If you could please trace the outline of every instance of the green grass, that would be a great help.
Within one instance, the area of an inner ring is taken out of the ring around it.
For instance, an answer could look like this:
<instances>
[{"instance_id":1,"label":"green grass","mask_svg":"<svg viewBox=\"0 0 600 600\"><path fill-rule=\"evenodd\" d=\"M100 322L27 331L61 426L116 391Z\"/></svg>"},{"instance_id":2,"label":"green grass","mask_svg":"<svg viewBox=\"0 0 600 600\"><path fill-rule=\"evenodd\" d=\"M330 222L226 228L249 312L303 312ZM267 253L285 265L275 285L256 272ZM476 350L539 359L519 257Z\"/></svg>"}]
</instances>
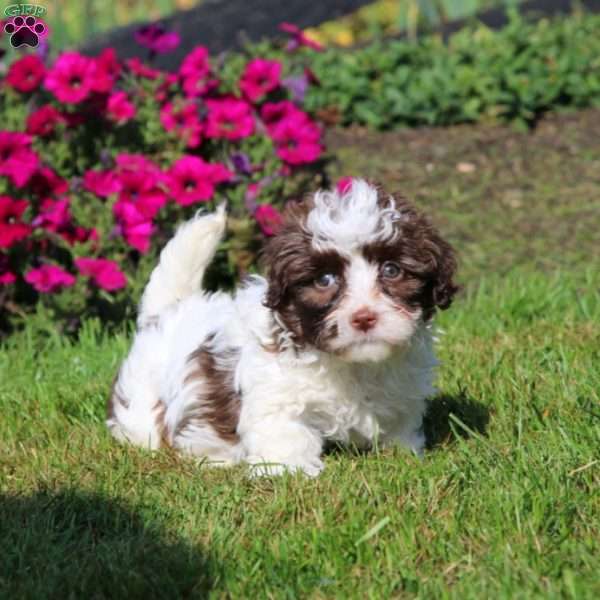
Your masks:
<instances>
[{"instance_id":1,"label":"green grass","mask_svg":"<svg viewBox=\"0 0 600 600\"><path fill-rule=\"evenodd\" d=\"M435 399L426 425L432 448L421 461L399 450L357 456L341 451L327 456L325 473L316 481L290 476L275 480L248 481L242 468L214 471L165 451L155 454L115 444L103 426L105 400L116 368L127 349L128 336L106 337L97 324L88 323L77 342L53 335L44 340L27 332L9 339L0 358L1 393L0 456L0 592L6 598L83 597L201 597L205 595L256 598L336 597L511 598L595 598L600 594L599 561L600 407L600 308L599 271L549 277L516 271L509 277L486 279L442 317L440 389L446 397Z\"/></svg>"},{"instance_id":2,"label":"green grass","mask_svg":"<svg viewBox=\"0 0 600 600\"><path fill-rule=\"evenodd\" d=\"M413 198L432 215L459 250L464 291L450 310L441 314L439 396L433 400L425 425L430 447L423 461L399 450L359 455L339 450L326 457L326 470L316 481L290 476L272 480L247 480L244 469L212 470L163 450L154 454L115 443L103 427L105 400L117 368L128 349L130 332L110 336L95 322L87 322L77 341L57 335L43 318L31 319L24 331L5 340L0 353L0 598L302 598L455 598L459 599L598 598L600 594L600 277L597 237L600 112L589 111L548 120L527 136L504 129L460 128L403 132L375 137L359 130L342 132L332 142L340 173L370 175ZM455 167L462 160L473 164L476 170L463 174Z\"/></svg>"}]
</instances>

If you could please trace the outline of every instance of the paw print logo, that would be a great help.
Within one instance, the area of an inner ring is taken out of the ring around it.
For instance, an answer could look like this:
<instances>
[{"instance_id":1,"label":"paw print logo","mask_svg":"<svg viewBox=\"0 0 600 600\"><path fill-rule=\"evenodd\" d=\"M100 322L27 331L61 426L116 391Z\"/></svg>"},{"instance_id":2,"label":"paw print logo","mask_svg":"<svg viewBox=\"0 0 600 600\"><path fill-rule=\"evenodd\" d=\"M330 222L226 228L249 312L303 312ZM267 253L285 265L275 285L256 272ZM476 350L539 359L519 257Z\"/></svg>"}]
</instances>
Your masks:
<instances>
[{"instance_id":1,"label":"paw print logo","mask_svg":"<svg viewBox=\"0 0 600 600\"><path fill-rule=\"evenodd\" d=\"M15 48L25 45L34 48L38 46L40 39L42 39L48 34L48 29L44 22L32 16L28 16L24 18L21 16L17 16L10 19L4 26L4 31L11 36L10 41L11 45Z\"/></svg>"}]
</instances>

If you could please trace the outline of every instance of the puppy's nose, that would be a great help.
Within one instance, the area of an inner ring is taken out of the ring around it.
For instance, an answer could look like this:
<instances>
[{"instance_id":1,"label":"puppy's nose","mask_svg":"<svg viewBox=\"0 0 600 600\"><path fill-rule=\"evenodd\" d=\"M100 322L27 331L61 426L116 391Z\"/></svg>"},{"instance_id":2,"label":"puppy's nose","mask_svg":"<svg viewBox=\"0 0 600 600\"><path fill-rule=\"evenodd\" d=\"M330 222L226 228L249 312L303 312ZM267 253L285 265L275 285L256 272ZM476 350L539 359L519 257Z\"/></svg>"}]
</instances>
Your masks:
<instances>
[{"instance_id":1,"label":"puppy's nose","mask_svg":"<svg viewBox=\"0 0 600 600\"><path fill-rule=\"evenodd\" d=\"M356 329L361 331L366 332L375 327L378 319L377 314L367 307L363 307L356 311L351 317L351 325Z\"/></svg>"}]
</instances>

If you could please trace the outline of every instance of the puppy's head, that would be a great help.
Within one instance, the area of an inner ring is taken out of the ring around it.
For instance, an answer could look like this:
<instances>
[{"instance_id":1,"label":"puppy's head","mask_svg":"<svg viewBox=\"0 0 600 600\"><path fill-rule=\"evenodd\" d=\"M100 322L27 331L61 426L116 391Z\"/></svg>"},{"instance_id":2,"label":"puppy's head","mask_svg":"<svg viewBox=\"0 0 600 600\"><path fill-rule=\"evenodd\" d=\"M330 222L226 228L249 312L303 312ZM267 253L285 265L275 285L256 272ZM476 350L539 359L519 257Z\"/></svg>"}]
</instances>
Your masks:
<instances>
[{"instance_id":1,"label":"puppy's head","mask_svg":"<svg viewBox=\"0 0 600 600\"><path fill-rule=\"evenodd\" d=\"M310 345L353 362L384 360L397 348L407 345L420 322L430 320L437 308L446 309L458 287L451 281L456 268L454 250L439 235L424 216L420 215L405 199L391 196L362 180L354 180L346 193L318 192L313 197L287 208L284 227L267 245L264 256L269 287L265 304L276 313L280 322L290 331L297 346Z\"/></svg>"}]
</instances>

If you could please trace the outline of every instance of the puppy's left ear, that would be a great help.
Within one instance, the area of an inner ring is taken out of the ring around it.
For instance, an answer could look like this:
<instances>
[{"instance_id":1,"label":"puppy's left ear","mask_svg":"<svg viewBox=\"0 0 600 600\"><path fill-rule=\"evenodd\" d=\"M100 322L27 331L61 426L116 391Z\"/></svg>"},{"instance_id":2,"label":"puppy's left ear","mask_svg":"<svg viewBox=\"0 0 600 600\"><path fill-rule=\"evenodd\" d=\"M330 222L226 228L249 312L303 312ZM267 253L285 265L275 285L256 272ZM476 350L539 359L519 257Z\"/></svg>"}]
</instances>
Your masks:
<instances>
[{"instance_id":1,"label":"puppy's left ear","mask_svg":"<svg viewBox=\"0 0 600 600\"><path fill-rule=\"evenodd\" d=\"M435 230L431 229L425 243L429 260L429 270L426 287L425 318L429 319L433 316L436 307L442 310L447 309L451 304L454 296L459 289L453 280L457 267L456 254L451 245L442 238Z\"/></svg>"}]
</instances>

